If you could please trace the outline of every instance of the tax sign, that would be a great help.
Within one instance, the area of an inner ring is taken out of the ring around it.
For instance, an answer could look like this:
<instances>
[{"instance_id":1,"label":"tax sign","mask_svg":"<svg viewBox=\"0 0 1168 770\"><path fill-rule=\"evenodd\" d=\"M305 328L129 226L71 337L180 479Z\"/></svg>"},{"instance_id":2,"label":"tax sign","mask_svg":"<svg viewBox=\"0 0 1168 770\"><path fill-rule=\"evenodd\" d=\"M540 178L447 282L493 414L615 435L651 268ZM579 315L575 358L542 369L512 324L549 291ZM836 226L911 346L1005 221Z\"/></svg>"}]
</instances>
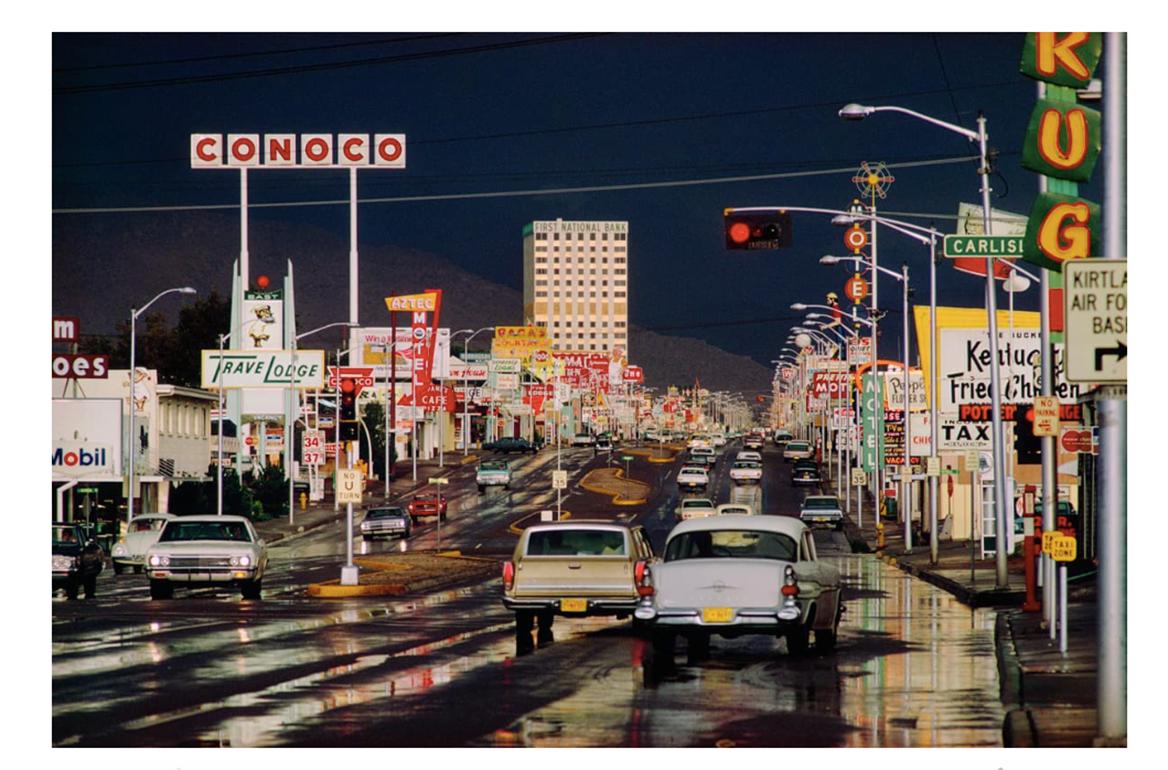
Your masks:
<instances>
[{"instance_id":1,"label":"tax sign","mask_svg":"<svg viewBox=\"0 0 1168 770\"><path fill-rule=\"evenodd\" d=\"M1127 380L1127 264L1126 260L1080 259L1063 264L1064 286L1067 380L1073 382L1124 384Z\"/></svg>"}]
</instances>

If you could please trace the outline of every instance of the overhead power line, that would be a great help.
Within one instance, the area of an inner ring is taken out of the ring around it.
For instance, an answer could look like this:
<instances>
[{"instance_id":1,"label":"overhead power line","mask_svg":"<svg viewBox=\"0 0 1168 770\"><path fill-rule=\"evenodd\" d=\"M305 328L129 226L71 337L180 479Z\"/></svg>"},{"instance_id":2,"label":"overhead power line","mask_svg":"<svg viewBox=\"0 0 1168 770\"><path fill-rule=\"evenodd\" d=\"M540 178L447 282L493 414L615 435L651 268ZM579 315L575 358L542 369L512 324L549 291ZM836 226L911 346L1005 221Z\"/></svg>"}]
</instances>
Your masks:
<instances>
[{"instance_id":1,"label":"overhead power line","mask_svg":"<svg viewBox=\"0 0 1168 770\"><path fill-rule=\"evenodd\" d=\"M819 170L655 182L486 192L366 198L357 200L362 204L379 204L481 199L589 193L621 190L656 189L823 176L854 172L855 165ZM239 210L239 203L227 204L89 208L62 208L53 210L53 214L85 214L228 210ZM284 208L349 205L349 198L308 201L249 203L249 208ZM977 160L979 156L968 155L940 159L889 164L888 168L907 168L959 164Z\"/></svg>"},{"instance_id":2,"label":"overhead power line","mask_svg":"<svg viewBox=\"0 0 1168 770\"><path fill-rule=\"evenodd\" d=\"M568 42L605 35L610 33L575 33L534 38L507 42L369 58L337 62L278 67L227 73L117 82L91 85L54 87L53 95L70 95L237 80L343 69L449 57L527 47Z\"/></svg>"}]
</instances>

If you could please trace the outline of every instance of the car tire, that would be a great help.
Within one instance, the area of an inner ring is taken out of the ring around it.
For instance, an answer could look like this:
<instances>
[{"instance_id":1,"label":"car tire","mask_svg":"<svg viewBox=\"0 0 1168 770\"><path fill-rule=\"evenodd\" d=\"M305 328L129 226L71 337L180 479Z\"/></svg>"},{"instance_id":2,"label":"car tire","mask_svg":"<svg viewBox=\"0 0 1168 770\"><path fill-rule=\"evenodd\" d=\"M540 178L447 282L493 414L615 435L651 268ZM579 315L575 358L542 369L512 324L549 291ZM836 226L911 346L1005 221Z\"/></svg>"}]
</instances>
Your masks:
<instances>
[{"instance_id":1,"label":"car tire","mask_svg":"<svg viewBox=\"0 0 1168 770\"><path fill-rule=\"evenodd\" d=\"M71 600L77 599L80 587L77 581L71 579L66 582L65 589L66 597Z\"/></svg>"},{"instance_id":2,"label":"car tire","mask_svg":"<svg viewBox=\"0 0 1168 770\"><path fill-rule=\"evenodd\" d=\"M815 648L817 652L829 652L835 649L838 635L837 629L829 629L815 630Z\"/></svg>"},{"instance_id":3,"label":"car tire","mask_svg":"<svg viewBox=\"0 0 1168 770\"><path fill-rule=\"evenodd\" d=\"M793 656L800 656L806 654L809 647L810 637L810 631L808 626L802 626L796 629L786 633L786 638L788 653Z\"/></svg>"},{"instance_id":4,"label":"car tire","mask_svg":"<svg viewBox=\"0 0 1168 770\"><path fill-rule=\"evenodd\" d=\"M87 599L96 597L96 586L97 576L95 575L84 577L83 582L84 592Z\"/></svg>"},{"instance_id":5,"label":"car tire","mask_svg":"<svg viewBox=\"0 0 1168 770\"><path fill-rule=\"evenodd\" d=\"M246 581L240 584L240 588L243 599L250 600L260 600L262 591L262 578L250 581Z\"/></svg>"},{"instance_id":6,"label":"car tire","mask_svg":"<svg viewBox=\"0 0 1168 770\"><path fill-rule=\"evenodd\" d=\"M368 542L372 539L371 536L367 535L362 535L362 539L364 542Z\"/></svg>"},{"instance_id":7,"label":"car tire","mask_svg":"<svg viewBox=\"0 0 1168 770\"><path fill-rule=\"evenodd\" d=\"M710 633L700 632L688 636L688 641L687 659L691 662L700 662L708 659L710 654Z\"/></svg>"},{"instance_id":8,"label":"car tire","mask_svg":"<svg viewBox=\"0 0 1168 770\"><path fill-rule=\"evenodd\" d=\"M168 581L156 580L151 579L150 582L150 596L152 600L161 600L173 598L173 587Z\"/></svg>"},{"instance_id":9,"label":"car tire","mask_svg":"<svg viewBox=\"0 0 1168 770\"><path fill-rule=\"evenodd\" d=\"M485 491L485 487L479 484L478 488L478 492L481 496Z\"/></svg>"},{"instance_id":10,"label":"car tire","mask_svg":"<svg viewBox=\"0 0 1168 770\"><path fill-rule=\"evenodd\" d=\"M517 634L530 634L534 625L535 615L534 611L528 610L517 610L515 614L516 620L516 630Z\"/></svg>"},{"instance_id":11,"label":"car tire","mask_svg":"<svg viewBox=\"0 0 1168 770\"><path fill-rule=\"evenodd\" d=\"M115 561L113 564L113 568L115 575L120 575L124 572L125 566Z\"/></svg>"},{"instance_id":12,"label":"car tire","mask_svg":"<svg viewBox=\"0 0 1168 770\"><path fill-rule=\"evenodd\" d=\"M676 636L674 632L655 629L650 634L652 648L654 656L662 662L673 659Z\"/></svg>"}]
</instances>

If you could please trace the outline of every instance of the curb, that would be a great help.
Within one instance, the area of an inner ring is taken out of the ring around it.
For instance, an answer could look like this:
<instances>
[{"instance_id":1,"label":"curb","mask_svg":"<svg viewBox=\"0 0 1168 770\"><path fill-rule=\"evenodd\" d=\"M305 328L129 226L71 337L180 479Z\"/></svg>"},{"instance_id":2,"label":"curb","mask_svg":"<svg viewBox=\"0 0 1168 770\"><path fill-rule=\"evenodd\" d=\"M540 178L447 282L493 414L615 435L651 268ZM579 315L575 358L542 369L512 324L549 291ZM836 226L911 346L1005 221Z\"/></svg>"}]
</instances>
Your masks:
<instances>
[{"instance_id":1,"label":"curb","mask_svg":"<svg viewBox=\"0 0 1168 770\"><path fill-rule=\"evenodd\" d=\"M481 568L466 571L455 577L443 575L407 582L380 583L349 585L339 585L339 579L318 583L308 584L307 591L309 596L317 598L345 598L395 596L416 592L430 590L440 586L456 584L465 579L494 573L497 560L478 557L462 557L460 551L445 551L434 554L438 556L463 558L482 564ZM370 570L369 575L385 573L390 570Z\"/></svg>"},{"instance_id":2,"label":"curb","mask_svg":"<svg viewBox=\"0 0 1168 770\"><path fill-rule=\"evenodd\" d=\"M265 543L270 544L284 540L292 539L304 535L311 531L335 522L343 521L345 514L338 512L333 515L320 520L316 522L305 525L300 525L296 532L275 532L269 536L265 536Z\"/></svg>"},{"instance_id":3,"label":"curb","mask_svg":"<svg viewBox=\"0 0 1168 770\"><path fill-rule=\"evenodd\" d=\"M606 468L592 470L579 481L578 485L591 492L610 496L613 505L622 506L635 506L647 503L647 497L633 498L624 498L620 492L616 493L589 483L586 479L594 473L611 470ZM651 489L651 485L632 479L624 478L622 469L614 468L612 472L626 483L636 484L643 487L647 490Z\"/></svg>"}]
</instances>

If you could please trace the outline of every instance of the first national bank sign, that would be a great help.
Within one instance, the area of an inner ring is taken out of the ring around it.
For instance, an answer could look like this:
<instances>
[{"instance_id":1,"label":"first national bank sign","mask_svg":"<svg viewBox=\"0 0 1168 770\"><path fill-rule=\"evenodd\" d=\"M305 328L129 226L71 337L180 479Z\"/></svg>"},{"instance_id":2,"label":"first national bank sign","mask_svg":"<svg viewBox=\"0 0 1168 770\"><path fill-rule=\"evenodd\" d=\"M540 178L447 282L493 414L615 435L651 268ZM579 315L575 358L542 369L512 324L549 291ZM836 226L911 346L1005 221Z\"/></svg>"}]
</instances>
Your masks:
<instances>
[{"instance_id":1,"label":"first national bank sign","mask_svg":"<svg viewBox=\"0 0 1168 770\"><path fill-rule=\"evenodd\" d=\"M402 134L239 134L200 134L190 136L191 168L198 168L353 168L364 167L387 168L406 168L406 136Z\"/></svg>"}]
</instances>

